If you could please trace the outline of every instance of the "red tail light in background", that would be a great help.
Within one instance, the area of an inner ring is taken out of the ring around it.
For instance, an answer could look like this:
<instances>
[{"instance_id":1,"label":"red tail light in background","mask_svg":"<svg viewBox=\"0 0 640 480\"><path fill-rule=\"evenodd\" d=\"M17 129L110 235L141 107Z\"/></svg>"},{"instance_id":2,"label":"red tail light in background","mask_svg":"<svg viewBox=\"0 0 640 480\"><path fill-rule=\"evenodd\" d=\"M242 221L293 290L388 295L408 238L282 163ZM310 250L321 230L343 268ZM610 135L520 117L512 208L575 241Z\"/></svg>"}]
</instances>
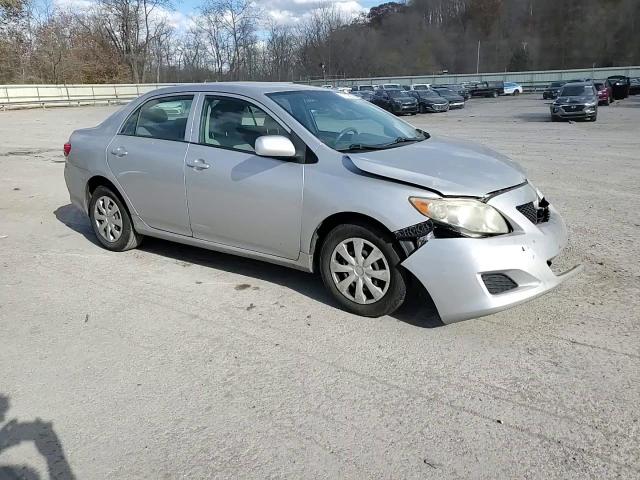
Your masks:
<instances>
[{"instance_id":1,"label":"red tail light in background","mask_svg":"<svg viewBox=\"0 0 640 480\"><path fill-rule=\"evenodd\" d=\"M63 148L64 156L66 157L70 154L71 150L71 143L68 142L64 144Z\"/></svg>"}]
</instances>

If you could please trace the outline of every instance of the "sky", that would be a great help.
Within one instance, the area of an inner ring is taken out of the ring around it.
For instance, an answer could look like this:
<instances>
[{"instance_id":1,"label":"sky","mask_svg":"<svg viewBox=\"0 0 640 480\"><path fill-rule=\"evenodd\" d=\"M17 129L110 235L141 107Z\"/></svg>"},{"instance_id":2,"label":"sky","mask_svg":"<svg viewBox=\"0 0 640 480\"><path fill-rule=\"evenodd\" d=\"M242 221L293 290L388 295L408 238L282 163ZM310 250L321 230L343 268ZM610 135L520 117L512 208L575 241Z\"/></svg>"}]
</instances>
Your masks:
<instances>
[{"instance_id":1,"label":"sky","mask_svg":"<svg viewBox=\"0 0 640 480\"><path fill-rule=\"evenodd\" d=\"M348 17L356 16L374 6L389 0L255 0L268 16L282 24L294 25L323 3L332 3ZM192 18L198 14L198 8L203 0L173 0L174 11L166 13L171 24L179 31L186 31L192 22ZM89 0L41 0L42 3L49 3L64 8L89 8L93 2Z\"/></svg>"},{"instance_id":2,"label":"sky","mask_svg":"<svg viewBox=\"0 0 640 480\"><path fill-rule=\"evenodd\" d=\"M318 0L256 0L256 3L265 10L266 14L281 23L288 24L294 24L320 5L323 2ZM389 0L334 0L330 2L333 3L343 12L347 15L353 16L366 11L373 6ZM182 0L179 4L177 0L175 4L177 16L187 18L192 15L196 15L198 6L202 0Z\"/></svg>"}]
</instances>

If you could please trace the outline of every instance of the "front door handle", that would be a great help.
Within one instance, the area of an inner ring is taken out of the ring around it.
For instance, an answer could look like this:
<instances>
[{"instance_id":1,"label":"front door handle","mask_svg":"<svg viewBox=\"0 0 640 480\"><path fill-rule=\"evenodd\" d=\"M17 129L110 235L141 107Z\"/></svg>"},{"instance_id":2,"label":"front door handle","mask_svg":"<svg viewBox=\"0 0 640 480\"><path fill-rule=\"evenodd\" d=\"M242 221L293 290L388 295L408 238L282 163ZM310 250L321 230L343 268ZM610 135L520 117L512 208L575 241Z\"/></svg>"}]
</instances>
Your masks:
<instances>
[{"instance_id":1,"label":"front door handle","mask_svg":"<svg viewBox=\"0 0 640 480\"><path fill-rule=\"evenodd\" d=\"M192 161L187 161L186 165L198 171L207 169L211 166L202 159L197 159Z\"/></svg>"},{"instance_id":2,"label":"front door handle","mask_svg":"<svg viewBox=\"0 0 640 480\"><path fill-rule=\"evenodd\" d=\"M127 155L128 153L124 147L120 146L119 146L116 148L112 149L110 153L118 157L123 157Z\"/></svg>"}]
</instances>

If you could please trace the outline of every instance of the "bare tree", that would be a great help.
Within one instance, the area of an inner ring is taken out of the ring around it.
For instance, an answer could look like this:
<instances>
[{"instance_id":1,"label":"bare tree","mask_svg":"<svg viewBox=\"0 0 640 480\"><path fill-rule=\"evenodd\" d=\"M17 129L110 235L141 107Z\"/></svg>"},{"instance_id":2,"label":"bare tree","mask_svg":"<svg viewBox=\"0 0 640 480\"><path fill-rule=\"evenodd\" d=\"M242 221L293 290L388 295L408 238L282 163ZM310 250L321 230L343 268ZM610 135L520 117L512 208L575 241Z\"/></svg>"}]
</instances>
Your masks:
<instances>
[{"instance_id":1,"label":"bare tree","mask_svg":"<svg viewBox=\"0 0 640 480\"><path fill-rule=\"evenodd\" d=\"M159 41L166 29L166 20L161 14L161 9L168 9L170 5L169 0L97 0L99 14L103 16L104 26L104 32L122 59L129 67L132 81L136 83L145 81L145 68L149 60L152 43Z\"/></svg>"}]
</instances>

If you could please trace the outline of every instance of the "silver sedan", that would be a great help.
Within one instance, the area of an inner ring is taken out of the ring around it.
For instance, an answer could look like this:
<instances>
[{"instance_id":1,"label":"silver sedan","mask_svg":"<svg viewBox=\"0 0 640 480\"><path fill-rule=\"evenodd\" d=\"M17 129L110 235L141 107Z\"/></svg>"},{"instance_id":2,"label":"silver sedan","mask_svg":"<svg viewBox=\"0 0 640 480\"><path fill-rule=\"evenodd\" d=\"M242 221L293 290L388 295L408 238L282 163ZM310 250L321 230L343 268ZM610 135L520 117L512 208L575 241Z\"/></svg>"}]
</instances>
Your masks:
<instances>
[{"instance_id":1,"label":"silver sedan","mask_svg":"<svg viewBox=\"0 0 640 480\"><path fill-rule=\"evenodd\" d=\"M76 130L65 147L65 177L72 202L89 216L97 238L104 247L117 252L137 247L146 235L320 273L329 292L342 307L359 315L378 316L393 312L403 303L413 281L427 289L445 323L489 314L528 300L552 289L577 270L555 275L549 266L568 240L565 225L557 211L528 181L522 170L507 158L482 146L437 139L356 96L319 88L275 83L221 83L177 86L153 91L135 100L95 128Z\"/></svg>"}]
</instances>

